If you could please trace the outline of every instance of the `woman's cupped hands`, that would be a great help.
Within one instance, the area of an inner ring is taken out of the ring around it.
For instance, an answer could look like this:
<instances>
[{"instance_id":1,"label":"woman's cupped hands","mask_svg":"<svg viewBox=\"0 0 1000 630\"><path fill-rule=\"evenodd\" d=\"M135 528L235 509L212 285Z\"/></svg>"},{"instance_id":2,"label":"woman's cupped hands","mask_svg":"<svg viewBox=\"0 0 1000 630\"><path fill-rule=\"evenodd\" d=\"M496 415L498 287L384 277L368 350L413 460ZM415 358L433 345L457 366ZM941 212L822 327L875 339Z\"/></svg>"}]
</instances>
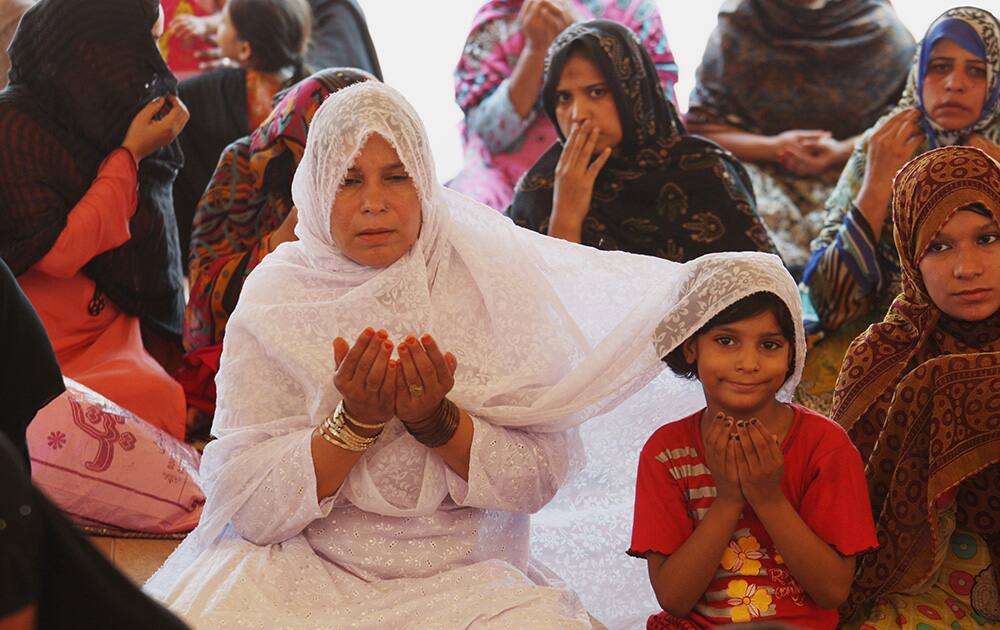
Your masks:
<instances>
[{"instance_id":1,"label":"woman's cupped hands","mask_svg":"<svg viewBox=\"0 0 1000 630\"><path fill-rule=\"evenodd\" d=\"M346 410L351 417L367 424L384 424L394 416L406 423L416 423L433 414L453 387L457 361L451 352L442 352L431 335L425 334L419 339L410 335L396 346L390 339L387 332L369 327L362 331L353 345L339 335L334 339L333 346L336 369L334 384L343 397ZM395 349L398 359L391 358Z\"/></svg>"}]
</instances>

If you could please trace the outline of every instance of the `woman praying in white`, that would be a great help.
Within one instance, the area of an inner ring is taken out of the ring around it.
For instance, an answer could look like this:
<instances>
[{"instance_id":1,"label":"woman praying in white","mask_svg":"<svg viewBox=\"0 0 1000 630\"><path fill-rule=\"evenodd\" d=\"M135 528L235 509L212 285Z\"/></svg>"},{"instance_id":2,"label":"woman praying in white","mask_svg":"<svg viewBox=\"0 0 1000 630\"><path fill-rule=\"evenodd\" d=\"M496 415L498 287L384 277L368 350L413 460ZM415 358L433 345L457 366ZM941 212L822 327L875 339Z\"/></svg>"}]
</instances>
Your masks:
<instances>
[{"instance_id":1,"label":"woman praying in white","mask_svg":"<svg viewBox=\"0 0 1000 630\"><path fill-rule=\"evenodd\" d=\"M530 555L529 514L542 508L584 459L576 427L642 389L663 369L653 330L677 299L682 265L663 260L586 248L517 228L507 218L438 184L424 128L409 104L392 88L370 81L331 95L316 113L292 188L298 213L297 240L282 245L251 273L227 327L212 440L205 449L200 474L207 501L201 523L144 587L196 628L591 628L590 620L577 595ZM700 395L682 397L661 384L650 406L660 411L651 418L631 420L640 443L669 414L699 406ZM625 567L627 539L606 542L622 563L582 577L596 581ZM641 566L625 582L633 597L652 602ZM633 479L635 454L622 452L620 458Z\"/></svg>"}]
</instances>

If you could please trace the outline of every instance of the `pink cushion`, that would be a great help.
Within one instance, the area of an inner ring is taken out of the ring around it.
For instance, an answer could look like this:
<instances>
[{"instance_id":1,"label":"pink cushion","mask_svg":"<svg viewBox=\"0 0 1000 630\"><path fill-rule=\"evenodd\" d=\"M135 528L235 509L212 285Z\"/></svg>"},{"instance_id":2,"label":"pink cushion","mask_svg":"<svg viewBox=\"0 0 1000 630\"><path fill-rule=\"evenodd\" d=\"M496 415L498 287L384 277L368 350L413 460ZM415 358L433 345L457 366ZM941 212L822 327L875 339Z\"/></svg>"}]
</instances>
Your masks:
<instances>
[{"instance_id":1,"label":"pink cushion","mask_svg":"<svg viewBox=\"0 0 1000 630\"><path fill-rule=\"evenodd\" d=\"M170 533L189 531L197 525L205 498L197 483L200 454L194 449L116 405L99 394L68 378L64 378L67 391L41 410L29 426L27 433L34 482L57 505L78 523L100 525L143 532Z\"/></svg>"}]
</instances>

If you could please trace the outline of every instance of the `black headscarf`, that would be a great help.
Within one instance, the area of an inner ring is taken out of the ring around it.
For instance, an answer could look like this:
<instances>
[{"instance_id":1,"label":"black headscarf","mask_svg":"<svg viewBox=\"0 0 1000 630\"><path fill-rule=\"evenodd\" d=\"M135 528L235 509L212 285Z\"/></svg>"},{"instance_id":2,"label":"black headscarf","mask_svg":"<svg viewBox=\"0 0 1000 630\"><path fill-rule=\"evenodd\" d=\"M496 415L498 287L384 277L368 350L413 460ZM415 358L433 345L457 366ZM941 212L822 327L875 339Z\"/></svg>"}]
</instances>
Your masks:
<instances>
[{"instance_id":1,"label":"black headscarf","mask_svg":"<svg viewBox=\"0 0 1000 630\"><path fill-rule=\"evenodd\" d=\"M583 225L582 242L593 247L651 255L683 262L706 253L725 251L755 251L776 252L756 211L752 185L744 168L729 152L708 140L688 135L672 104L662 95L653 61L629 28L612 21L594 20L570 26L554 41L548 52L542 98L545 112L559 131L559 139L519 181L508 215L520 226L546 233L552 209L556 168L565 140L556 117L556 89L569 55L579 49L585 52L605 76L620 116L623 139L597 177L589 211Z\"/></svg>"},{"instance_id":2,"label":"black headscarf","mask_svg":"<svg viewBox=\"0 0 1000 630\"><path fill-rule=\"evenodd\" d=\"M819 129L831 131L836 138L843 139L863 132L896 102L903 88L915 49L913 37L900 20L888 0L830 0L819 8L808 8L796 0L745 0L737 3L726 3L718 13L718 24L709 39L698 71L687 117L689 123L733 125L755 133L773 135L789 129Z\"/></svg>"},{"instance_id":3,"label":"black headscarf","mask_svg":"<svg viewBox=\"0 0 1000 630\"><path fill-rule=\"evenodd\" d=\"M17 276L29 269L51 249L67 222L68 215L89 188L103 159L122 142L129 125L140 109L155 98L176 91L176 82L160 55L150 31L159 14L159 0L42 0L25 14L10 48L10 85L0 95L0 241L0 254ZM83 270L116 305L162 333L179 335L183 309L182 270L170 187L183 159L176 141L145 158L139 166L139 207L130 222L131 240L92 259Z\"/></svg>"},{"instance_id":4,"label":"black headscarf","mask_svg":"<svg viewBox=\"0 0 1000 630\"><path fill-rule=\"evenodd\" d=\"M25 437L25 430L38 411L65 389L59 366L44 327L7 265L0 261L0 350L7 359L0 368L0 397L3 407L0 417L0 432L13 443L27 464L29 460Z\"/></svg>"},{"instance_id":5,"label":"black headscarf","mask_svg":"<svg viewBox=\"0 0 1000 630\"><path fill-rule=\"evenodd\" d=\"M311 43L307 55L307 62L316 71L326 68L347 67L366 70L382 81L382 74L376 51L369 32L366 20L361 8L356 0L309 0L313 18Z\"/></svg>"}]
</instances>

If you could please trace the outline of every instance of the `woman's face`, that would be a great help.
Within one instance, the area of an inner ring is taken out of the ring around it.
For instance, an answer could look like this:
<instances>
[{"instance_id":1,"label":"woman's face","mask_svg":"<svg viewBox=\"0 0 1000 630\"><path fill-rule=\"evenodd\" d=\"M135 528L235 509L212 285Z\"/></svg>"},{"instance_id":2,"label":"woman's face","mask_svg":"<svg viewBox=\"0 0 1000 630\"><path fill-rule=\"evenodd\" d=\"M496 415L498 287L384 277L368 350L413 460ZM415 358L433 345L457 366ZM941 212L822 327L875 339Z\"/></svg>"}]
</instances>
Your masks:
<instances>
[{"instance_id":1,"label":"woman's face","mask_svg":"<svg viewBox=\"0 0 1000 630\"><path fill-rule=\"evenodd\" d=\"M987 95L987 73L985 60L966 50L953 41L945 38L940 40L932 47L925 74L922 97L925 109L930 117L945 130L959 130L974 124L980 117Z\"/></svg>"},{"instance_id":2,"label":"woman's face","mask_svg":"<svg viewBox=\"0 0 1000 630\"><path fill-rule=\"evenodd\" d=\"M586 120L601 131L592 154L598 155L606 148L614 148L621 142L623 135L619 114L614 98L601 71L586 54L578 52L569 55L556 88L556 117L562 134L567 137L574 123L579 124Z\"/></svg>"},{"instance_id":3,"label":"woman's face","mask_svg":"<svg viewBox=\"0 0 1000 630\"><path fill-rule=\"evenodd\" d=\"M421 204L415 184L405 169L394 147L380 135L372 134L358 153L336 195L331 212L331 235L335 243L348 258L362 265L378 268L388 267L404 255L416 241L421 228Z\"/></svg>"},{"instance_id":4,"label":"woman's face","mask_svg":"<svg viewBox=\"0 0 1000 630\"><path fill-rule=\"evenodd\" d=\"M967 321L982 321L1000 309L1000 228L993 219L971 211L958 211L948 220L928 247L926 252L919 261L918 268L930 298L941 311L956 319Z\"/></svg>"},{"instance_id":5,"label":"woman's face","mask_svg":"<svg viewBox=\"0 0 1000 630\"><path fill-rule=\"evenodd\" d=\"M222 57L226 59L231 59L244 65L249 59L250 53L250 46L246 41L240 40L239 35L233 24L229 8L228 1L222 13L222 18L217 33L217 41Z\"/></svg>"}]
</instances>

